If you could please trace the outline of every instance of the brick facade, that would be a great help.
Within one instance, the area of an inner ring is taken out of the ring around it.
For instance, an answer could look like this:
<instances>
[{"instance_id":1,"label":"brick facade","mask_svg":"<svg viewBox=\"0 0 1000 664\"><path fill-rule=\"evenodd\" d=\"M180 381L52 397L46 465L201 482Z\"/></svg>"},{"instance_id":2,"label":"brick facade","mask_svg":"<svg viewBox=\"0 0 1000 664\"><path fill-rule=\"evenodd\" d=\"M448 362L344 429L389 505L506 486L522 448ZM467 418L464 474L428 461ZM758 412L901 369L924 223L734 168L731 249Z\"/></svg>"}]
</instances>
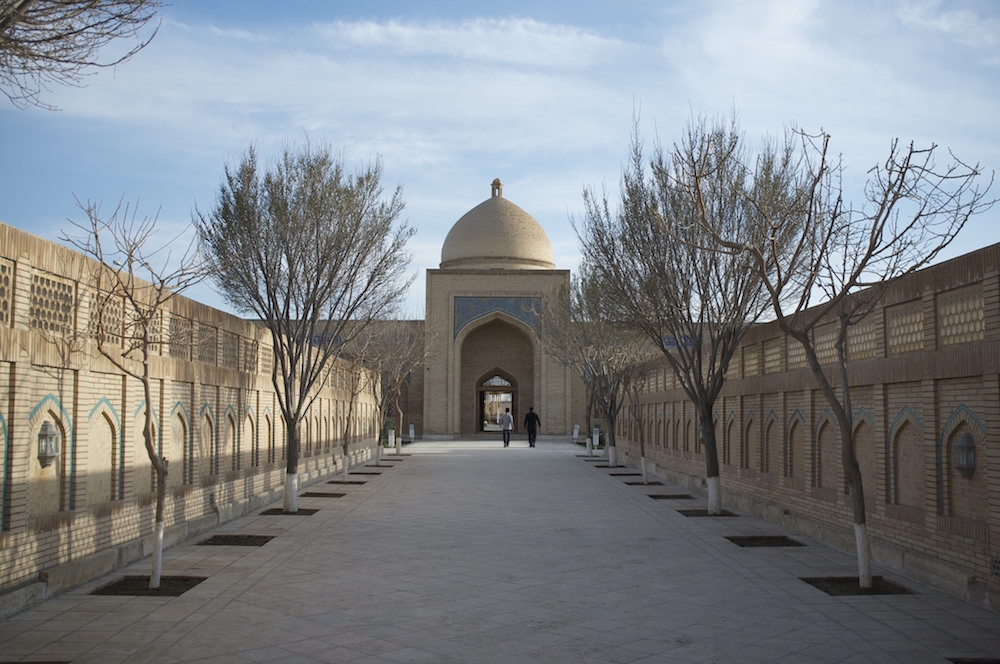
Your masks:
<instances>
[{"instance_id":1,"label":"brick facade","mask_svg":"<svg viewBox=\"0 0 1000 664\"><path fill-rule=\"evenodd\" d=\"M98 353L92 332L92 297L84 277L92 264L80 254L7 226L0 225L0 595L18 588L28 604L149 554L155 497L152 469L142 442L143 394L139 381L127 378ZM157 441L169 462L166 542L172 544L281 498L285 473L285 431L270 377L272 353L269 333L263 328L179 296L171 300L161 322L162 342L152 363ZM299 474L303 486L343 468L343 430L350 428L350 465L370 457L378 431L372 394L362 395L348 424L346 376L336 372L313 404L304 426ZM60 435L59 455L44 467L37 457L39 432L43 422L54 424Z\"/></svg>"},{"instance_id":2,"label":"brick facade","mask_svg":"<svg viewBox=\"0 0 1000 664\"><path fill-rule=\"evenodd\" d=\"M924 270L893 283L875 311L851 332L849 374L857 452L862 472L875 561L975 602L1000 609L1000 305L1000 243ZM797 342L784 337L774 322L752 328L734 357L722 395L716 405L716 427L724 502L852 551L854 545L850 505L841 465L837 426L813 380ZM698 490L704 476L704 457L695 446L690 404L667 368L648 381L637 420L623 421L618 445L634 464L638 455L638 427L646 434L647 454L663 475ZM976 467L972 477L963 477L953 466L953 446L962 434L970 434L975 445ZM821 359L831 360L832 346L823 342L829 333L821 325L815 333Z\"/></svg>"},{"instance_id":3,"label":"brick facade","mask_svg":"<svg viewBox=\"0 0 1000 664\"><path fill-rule=\"evenodd\" d=\"M571 432L573 425L585 423L585 396L582 381L547 353L542 338L542 308L569 286L569 271L549 269L427 269L426 360L421 387L423 398L420 436L443 438L478 435L482 430L479 397L485 380L499 374L513 385L512 412L517 433L530 406L541 416L541 434L564 436Z\"/></svg>"}]
</instances>

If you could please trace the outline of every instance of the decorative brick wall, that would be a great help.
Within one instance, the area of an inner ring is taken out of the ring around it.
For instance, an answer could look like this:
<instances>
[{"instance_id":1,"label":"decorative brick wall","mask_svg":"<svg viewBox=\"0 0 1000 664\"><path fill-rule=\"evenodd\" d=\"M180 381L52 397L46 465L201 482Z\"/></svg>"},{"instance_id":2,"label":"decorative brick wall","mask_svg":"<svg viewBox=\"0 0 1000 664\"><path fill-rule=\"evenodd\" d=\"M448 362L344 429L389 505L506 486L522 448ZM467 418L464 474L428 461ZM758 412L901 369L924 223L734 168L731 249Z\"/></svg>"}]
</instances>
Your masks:
<instances>
[{"instance_id":1,"label":"decorative brick wall","mask_svg":"<svg viewBox=\"0 0 1000 664\"><path fill-rule=\"evenodd\" d=\"M854 408L855 444L862 472L875 561L975 602L1000 609L1000 285L1000 243L924 270L892 284L877 308L849 334L849 380ZM841 464L837 427L805 364L800 345L771 323L751 329L733 359L728 381L715 408L724 500L731 505L853 551L852 514ZM687 452L680 416L690 407L684 394L667 380L652 379L640 402L647 429L662 432L646 450L662 474L695 489L701 488L705 470L702 450ZM964 477L953 467L953 444L963 433L973 436L977 465L972 477ZM815 330L818 355L824 363L835 359L830 325L820 326ZM637 463L638 444L625 435L618 440L630 463ZM623 422L622 432L636 429ZM782 367L781 348L788 362Z\"/></svg>"},{"instance_id":2,"label":"decorative brick wall","mask_svg":"<svg viewBox=\"0 0 1000 664\"><path fill-rule=\"evenodd\" d=\"M102 334L106 344L121 346L128 336L125 302L114 302L103 312L103 329L98 329L95 304L103 300L88 289L86 277L94 265L80 254L0 223L0 594L47 580L45 589L27 594L37 599L87 580L85 569L97 575L149 553L155 497L152 469L142 442L143 394L139 382L125 376L97 351L96 336ZM262 327L177 296L157 322L155 356L152 363L157 443L169 461L166 542L177 542L281 498L285 473L285 429L270 377L273 355L269 333ZM362 394L350 422L346 420L348 394L340 371L316 397L302 434L301 483L306 486L343 468L343 431L349 428L351 464L370 458L377 430L372 394ZM60 434L59 455L45 467L38 459L38 433L44 421L54 425Z\"/></svg>"}]
</instances>

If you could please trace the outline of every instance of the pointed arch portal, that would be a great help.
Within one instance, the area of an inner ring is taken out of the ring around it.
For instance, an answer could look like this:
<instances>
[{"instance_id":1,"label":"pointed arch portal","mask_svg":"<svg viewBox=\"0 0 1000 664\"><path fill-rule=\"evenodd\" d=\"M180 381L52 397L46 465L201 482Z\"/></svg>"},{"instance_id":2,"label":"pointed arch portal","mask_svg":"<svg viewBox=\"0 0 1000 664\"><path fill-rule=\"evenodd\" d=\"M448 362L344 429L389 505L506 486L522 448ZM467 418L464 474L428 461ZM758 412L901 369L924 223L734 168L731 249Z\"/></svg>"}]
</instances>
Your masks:
<instances>
[{"instance_id":1,"label":"pointed arch portal","mask_svg":"<svg viewBox=\"0 0 1000 664\"><path fill-rule=\"evenodd\" d=\"M529 405L534 405L535 357L536 350L529 329L499 313L497 318L485 322L471 330L460 339L461 393L460 428L463 433L499 432L499 415L509 406L516 422L519 412L522 416Z\"/></svg>"}]
</instances>

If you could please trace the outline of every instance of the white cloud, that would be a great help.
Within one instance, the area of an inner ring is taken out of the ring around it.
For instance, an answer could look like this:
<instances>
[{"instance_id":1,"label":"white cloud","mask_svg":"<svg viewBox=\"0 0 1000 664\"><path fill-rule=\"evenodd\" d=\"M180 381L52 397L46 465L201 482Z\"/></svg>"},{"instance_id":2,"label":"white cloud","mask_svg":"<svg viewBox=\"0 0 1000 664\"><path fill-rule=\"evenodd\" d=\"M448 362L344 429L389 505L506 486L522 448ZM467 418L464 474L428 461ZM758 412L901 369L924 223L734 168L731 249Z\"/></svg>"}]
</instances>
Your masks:
<instances>
[{"instance_id":1,"label":"white cloud","mask_svg":"<svg viewBox=\"0 0 1000 664\"><path fill-rule=\"evenodd\" d=\"M617 41L578 27L546 24L529 19L499 19L479 18L455 22L442 21L407 23L394 20L386 22L340 22L316 26L320 34L330 40L332 48L354 51L360 49L374 53L379 57L411 57L479 62L488 64L480 71L485 78L491 77L491 67L510 65L533 68L577 70L600 62L610 53L622 49L624 45Z\"/></svg>"},{"instance_id":2,"label":"white cloud","mask_svg":"<svg viewBox=\"0 0 1000 664\"><path fill-rule=\"evenodd\" d=\"M59 220L73 213L49 202L70 200L68 192L116 200L122 194L165 205L165 216L182 221L194 203L210 207L225 163L235 160L253 141L268 156L290 141L326 140L356 164L382 154L388 185L403 184L411 220L417 227L415 268L437 267L443 237L460 215L487 197L493 177L505 180L505 195L536 217L550 235L559 267L575 267L575 240L567 218L581 209L581 187L606 183L614 196L635 106L640 108L643 136L672 142L692 113L713 115L736 109L749 138L781 132L788 123L831 132L853 175L859 175L884 155L892 137L934 140L992 168L1000 164L1000 102L997 89L997 9L990 3L891 2L774 0L751 3L723 0L663 7L661 17L628 30L629 3L621 9L619 26L575 24L579 11L558 24L527 18L346 21L229 25L170 20L169 8L157 39L131 62L91 78L86 89L59 89L52 101L66 110L58 114L0 111L15 140L10 153L26 156L7 176L0 216ZM33 181L32 197L17 178ZM6 211L17 204L33 212ZM58 135L64 144L46 144Z\"/></svg>"},{"instance_id":3,"label":"white cloud","mask_svg":"<svg viewBox=\"0 0 1000 664\"><path fill-rule=\"evenodd\" d=\"M950 9L947 4L936 0L921 0L914 2L901 2L898 11L900 17L904 23L924 31L936 32L945 37L951 42L965 45L972 49L984 52L988 61L998 65L998 49L1000 49L1000 21L995 14L999 8L993 0L977 3L978 13L966 8ZM987 15L990 11L994 12L993 16Z\"/></svg>"}]
</instances>

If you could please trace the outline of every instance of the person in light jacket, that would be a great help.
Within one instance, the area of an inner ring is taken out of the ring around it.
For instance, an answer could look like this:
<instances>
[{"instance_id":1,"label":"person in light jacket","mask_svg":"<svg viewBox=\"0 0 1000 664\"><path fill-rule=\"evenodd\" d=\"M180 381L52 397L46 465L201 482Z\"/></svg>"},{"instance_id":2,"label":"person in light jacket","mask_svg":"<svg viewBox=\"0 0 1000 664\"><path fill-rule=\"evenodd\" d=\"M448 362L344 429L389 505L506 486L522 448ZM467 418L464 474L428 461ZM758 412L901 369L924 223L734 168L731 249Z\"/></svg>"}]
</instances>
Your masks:
<instances>
[{"instance_id":1,"label":"person in light jacket","mask_svg":"<svg viewBox=\"0 0 1000 664\"><path fill-rule=\"evenodd\" d=\"M502 415L500 419L501 429L502 427L503 443L504 448L509 446L511 433L514 421L510 411L509 406Z\"/></svg>"},{"instance_id":2,"label":"person in light jacket","mask_svg":"<svg viewBox=\"0 0 1000 664\"><path fill-rule=\"evenodd\" d=\"M500 428L503 429L503 446L506 447L510 444L510 432L514 430L514 416L510 414L510 408L507 408L500 417Z\"/></svg>"}]
</instances>

